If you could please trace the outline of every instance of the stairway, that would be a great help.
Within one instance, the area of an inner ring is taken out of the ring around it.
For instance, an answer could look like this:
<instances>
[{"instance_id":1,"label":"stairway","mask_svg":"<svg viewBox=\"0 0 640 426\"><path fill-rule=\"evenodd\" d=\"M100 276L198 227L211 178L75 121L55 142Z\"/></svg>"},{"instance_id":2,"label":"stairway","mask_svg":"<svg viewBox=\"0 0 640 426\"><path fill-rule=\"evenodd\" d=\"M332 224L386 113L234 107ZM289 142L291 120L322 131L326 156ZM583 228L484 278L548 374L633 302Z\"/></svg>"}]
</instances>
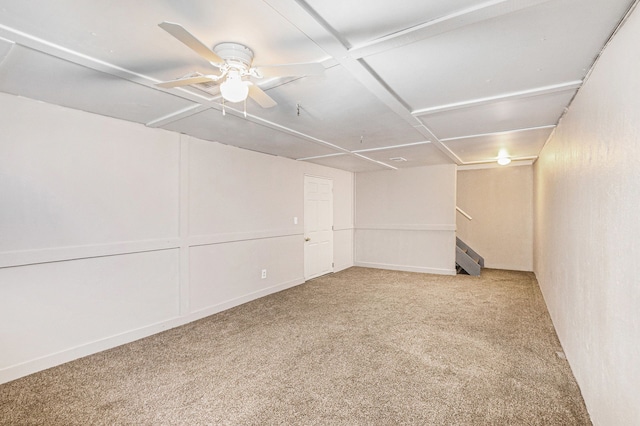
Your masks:
<instances>
[{"instance_id":1,"label":"stairway","mask_svg":"<svg viewBox=\"0 0 640 426\"><path fill-rule=\"evenodd\" d=\"M484 267L484 258L478 254L465 243L463 241L456 237L456 269L457 273L466 273L470 275L479 276L482 267Z\"/></svg>"}]
</instances>

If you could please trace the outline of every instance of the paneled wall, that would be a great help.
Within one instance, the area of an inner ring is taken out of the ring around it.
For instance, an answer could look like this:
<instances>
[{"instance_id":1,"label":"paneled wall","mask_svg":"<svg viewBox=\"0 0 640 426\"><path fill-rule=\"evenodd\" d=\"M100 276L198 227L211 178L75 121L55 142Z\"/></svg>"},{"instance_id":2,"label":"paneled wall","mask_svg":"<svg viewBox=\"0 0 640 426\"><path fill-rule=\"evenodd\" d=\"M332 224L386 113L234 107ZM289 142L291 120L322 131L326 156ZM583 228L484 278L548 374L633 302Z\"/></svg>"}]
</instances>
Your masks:
<instances>
[{"instance_id":1,"label":"paneled wall","mask_svg":"<svg viewBox=\"0 0 640 426\"><path fill-rule=\"evenodd\" d=\"M316 165L255 153L170 132L0 93L0 204L0 383L89 354L167 329L303 282L303 185L305 173L334 179L335 271L353 266L353 174ZM267 279L261 279L261 269L268 269Z\"/></svg>"},{"instance_id":2,"label":"paneled wall","mask_svg":"<svg viewBox=\"0 0 640 426\"><path fill-rule=\"evenodd\" d=\"M412 168L398 170L361 173L356 174L356 213L355 264L361 266L428 273L455 274L455 194L456 170L455 165L444 165Z\"/></svg>"},{"instance_id":3,"label":"paneled wall","mask_svg":"<svg viewBox=\"0 0 640 426\"><path fill-rule=\"evenodd\" d=\"M640 425L640 405L638 396L640 388L640 281L637 265L640 254L640 167L640 57L637 53L640 39L640 14L636 10L602 55L535 165L535 271L560 340L580 387L594 425Z\"/></svg>"},{"instance_id":4,"label":"paneled wall","mask_svg":"<svg viewBox=\"0 0 640 426\"><path fill-rule=\"evenodd\" d=\"M457 176L457 205L473 218L471 220L457 212L457 235L484 258L486 267L501 269L528 271L533 271L533 168L530 164L521 166L499 167L481 169L459 170Z\"/></svg>"}]
</instances>

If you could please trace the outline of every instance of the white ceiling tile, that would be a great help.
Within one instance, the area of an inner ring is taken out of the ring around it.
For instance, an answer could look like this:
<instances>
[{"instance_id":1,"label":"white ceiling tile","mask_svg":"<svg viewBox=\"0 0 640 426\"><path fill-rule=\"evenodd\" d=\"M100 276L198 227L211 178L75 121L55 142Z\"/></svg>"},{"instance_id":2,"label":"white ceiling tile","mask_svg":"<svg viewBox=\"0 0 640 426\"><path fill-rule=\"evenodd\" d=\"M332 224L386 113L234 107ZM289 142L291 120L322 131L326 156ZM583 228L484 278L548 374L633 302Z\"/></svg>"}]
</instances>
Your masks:
<instances>
[{"instance_id":1,"label":"white ceiling tile","mask_svg":"<svg viewBox=\"0 0 640 426\"><path fill-rule=\"evenodd\" d=\"M379 147L394 144L403 144L425 140L420 133L386 106L359 83L342 66L335 66L325 71L324 75L301 78L276 87L267 91L270 96L279 103L276 108L257 110L255 114L270 121L285 123L292 129L311 135L349 150L354 150ZM296 106L300 104L300 116Z\"/></svg>"},{"instance_id":2,"label":"white ceiling tile","mask_svg":"<svg viewBox=\"0 0 640 426\"><path fill-rule=\"evenodd\" d=\"M87 68L49 55L16 45L0 66L0 90L6 92L72 108L144 124L156 118L187 107L194 103L184 99L165 93L104 73Z\"/></svg>"},{"instance_id":3,"label":"white ceiling tile","mask_svg":"<svg viewBox=\"0 0 640 426\"><path fill-rule=\"evenodd\" d=\"M162 128L188 134L204 140L213 141L255 151L294 159L331 154L336 152L335 150L280 131L276 130L227 113L224 117L220 111L210 109L169 124Z\"/></svg>"},{"instance_id":4,"label":"white ceiling tile","mask_svg":"<svg viewBox=\"0 0 640 426\"><path fill-rule=\"evenodd\" d=\"M355 172L362 172L389 169L381 165L351 155L345 154L343 155L325 157L307 160L309 162L330 167Z\"/></svg>"},{"instance_id":5,"label":"white ceiling tile","mask_svg":"<svg viewBox=\"0 0 640 426\"><path fill-rule=\"evenodd\" d=\"M505 149L511 157L536 157L546 142L553 129L549 128L510 133L482 136L446 141L442 143L456 154L464 163L497 159L499 149Z\"/></svg>"},{"instance_id":6,"label":"white ceiling tile","mask_svg":"<svg viewBox=\"0 0 640 426\"><path fill-rule=\"evenodd\" d=\"M398 147L390 147L387 149L377 149L373 151L359 152L363 155L375 160L380 161L398 168L404 168L431 165L452 164L452 161L438 148L431 143L423 143L408 146ZM396 159L402 158L407 161L393 161L394 157Z\"/></svg>"},{"instance_id":7,"label":"white ceiling tile","mask_svg":"<svg viewBox=\"0 0 640 426\"><path fill-rule=\"evenodd\" d=\"M0 39L0 64L2 64L2 62L9 53L12 48L15 45L12 41L1 38Z\"/></svg>"},{"instance_id":8,"label":"white ceiling tile","mask_svg":"<svg viewBox=\"0 0 640 426\"><path fill-rule=\"evenodd\" d=\"M167 1L141 0L126 3L102 2L86 2L74 0L58 0L54 2L3 1L1 23L9 27L16 28L33 36L95 58L162 79L178 78L185 70L185 66L214 70L208 63L159 27L160 22L169 21L181 24L210 48L219 42L231 41L242 43L254 50L256 64L273 64L297 62L314 62L327 58L326 53L262 0L224 1Z\"/></svg>"},{"instance_id":9,"label":"white ceiling tile","mask_svg":"<svg viewBox=\"0 0 640 426\"><path fill-rule=\"evenodd\" d=\"M557 124L558 119L575 94L575 90L557 93L495 102L478 106L462 108L421 116L421 120L439 138L447 138L499 132Z\"/></svg>"},{"instance_id":10,"label":"white ceiling tile","mask_svg":"<svg viewBox=\"0 0 640 426\"><path fill-rule=\"evenodd\" d=\"M402 167L446 160L436 146L401 146L434 138L419 124L423 123L441 139L556 123L572 93L506 100L415 117L411 112L480 99L545 89L565 84L575 89L634 0L466 0L432 1L408 0L400 4L380 0L362 1L216 0L142 0L128 3L64 0L0 1L0 91L136 122L148 123L202 138L266 153L297 158L393 146L392 151L366 151L379 162L393 156L409 157ZM157 25L163 21L179 23L209 47L224 41L242 42L254 50L254 64L321 62L327 68L325 76L253 82L262 86L279 104L271 109L261 109L252 100L247 103L250 121L231 113L224 117L216 109L187 115L211 107L217 108L217 103L196 88L154 90L154 80L171 80L196 71L207 75L218 70ZM466 161L483 161L494 158L505 142L522 155L536 155L545 132L446 141ZM356 171L385 167L348 154L316 160L329 166ZM173 113L182 118L171 123Z\"/></svg>"},{"instance_id":11,"label":"white ceiling tile","mask_svg":"<svg viewBox=\"0 0 640 426\"><path fill-rule=\"evenodd\" d=\"M361 0L344 0L337 2L332 2L324 0L306 0L312 8L318 14L349 43L350 47L427 22L464 9L482 2L478 0L451 0L440 2L417 0L405 0L400 4L390 4L388 0L373 0L367 1L365 6Z\"/></svg>"},{"instance_id":12,"label":"white ceiling tile","mask_svg":"<svg viewBox=\"0 0 640 426\"><path fill-rule=\"evenodd\" d=\"M414 110L519 91L582 79L610 35L611 31L629 6L630 0L613 0L603 3L599 0L556 0L487 21L465 27L365 58L368 65Z\"/></svg>"}]
</instances>

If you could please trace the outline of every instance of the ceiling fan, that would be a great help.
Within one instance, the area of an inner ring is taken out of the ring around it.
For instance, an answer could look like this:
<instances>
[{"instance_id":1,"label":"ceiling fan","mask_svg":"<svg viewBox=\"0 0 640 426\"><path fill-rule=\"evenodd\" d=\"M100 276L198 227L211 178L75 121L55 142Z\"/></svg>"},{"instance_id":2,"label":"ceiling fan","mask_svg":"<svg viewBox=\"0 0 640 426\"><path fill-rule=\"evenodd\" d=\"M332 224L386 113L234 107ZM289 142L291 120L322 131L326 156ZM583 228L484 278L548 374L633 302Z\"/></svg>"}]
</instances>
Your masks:
<instances>
[{"instance_id":1,"label":"ceiling fan","mask_svg":"<svg viewBox=\"0 0 640 426\"><path fill-rule=\"evenodd\" d=\"M202 57L219 70L219 74L203 75L199 73L169 81L158 83L158 87L169 88L205 83L220 82L220 92L224 100L232 103L245 101L249 96L263 108L269 108L278 104L266 92L249 80L249 78L259 79L277 77L318 75L324 72L324 66L319 63L309 63L257 66L252 66L254 52L248 47L239 43L227 42L220 43L214 46L213 50L209 48L179 24L168 22L161 22L159 26Z\"/></svg>"}]
</instances>

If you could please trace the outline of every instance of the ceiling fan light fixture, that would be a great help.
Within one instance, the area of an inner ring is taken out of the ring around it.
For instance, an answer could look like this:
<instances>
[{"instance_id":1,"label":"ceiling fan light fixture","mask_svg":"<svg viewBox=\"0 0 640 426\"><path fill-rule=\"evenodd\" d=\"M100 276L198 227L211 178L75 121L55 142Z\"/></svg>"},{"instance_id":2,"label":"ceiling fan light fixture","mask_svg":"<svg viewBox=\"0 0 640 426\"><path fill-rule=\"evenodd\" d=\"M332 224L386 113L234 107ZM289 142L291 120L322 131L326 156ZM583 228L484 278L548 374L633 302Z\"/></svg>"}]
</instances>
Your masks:
<instances>
[{"instance_id":1,"label":"ceiling fan light fixture","mask_svg":"<svg viewBox=\"0 0 640 426\"><path fill-rule=\"evenodd\" d=\"M223 114L225 113L224 102L236 103L245 102L245 115L246 113L246 99L249 95L261 108L270 108L276 106L277 102L258 86L243 78L256 78L301 77L311 75L319 75L326 69L321 63L279 64L252 66L254 53L250 48L242 44L233 42L225 42L215 45L213 51L180 24L164 21L158 25L180 42L206 60L220 72L215 75L196 75L158 83L156 85L164 89L190 85L209 93L214 83L220 85L220 95L222 96Z\"/></svg>"},{"instance_id":2,"label":"ceiling fan light fixture","mask_svg":"<svg viewBox=\"0 0 640 426\"><path fill-rule=\"evenodd\" d=\"M249 86L251 83L241 79L239 72L235 71L230 71L224 82L220 86L220 91L222 96L226 101L234 103L245 101L249 93Z\"/></svg>"},{"instance_id":3,"label":"ceiling fan light fixture","mask_svg":"<svg viewBox=\"0 0 640 426\"><path fill-rule=\"evenodd\" d=\"M238 43L228 42L222 42L213 47L213 51L227 62L229 63L233 62L247 69L250 67L253 60L254 54L252 50L246 46Z\"/></svg>"}]
</instances>

